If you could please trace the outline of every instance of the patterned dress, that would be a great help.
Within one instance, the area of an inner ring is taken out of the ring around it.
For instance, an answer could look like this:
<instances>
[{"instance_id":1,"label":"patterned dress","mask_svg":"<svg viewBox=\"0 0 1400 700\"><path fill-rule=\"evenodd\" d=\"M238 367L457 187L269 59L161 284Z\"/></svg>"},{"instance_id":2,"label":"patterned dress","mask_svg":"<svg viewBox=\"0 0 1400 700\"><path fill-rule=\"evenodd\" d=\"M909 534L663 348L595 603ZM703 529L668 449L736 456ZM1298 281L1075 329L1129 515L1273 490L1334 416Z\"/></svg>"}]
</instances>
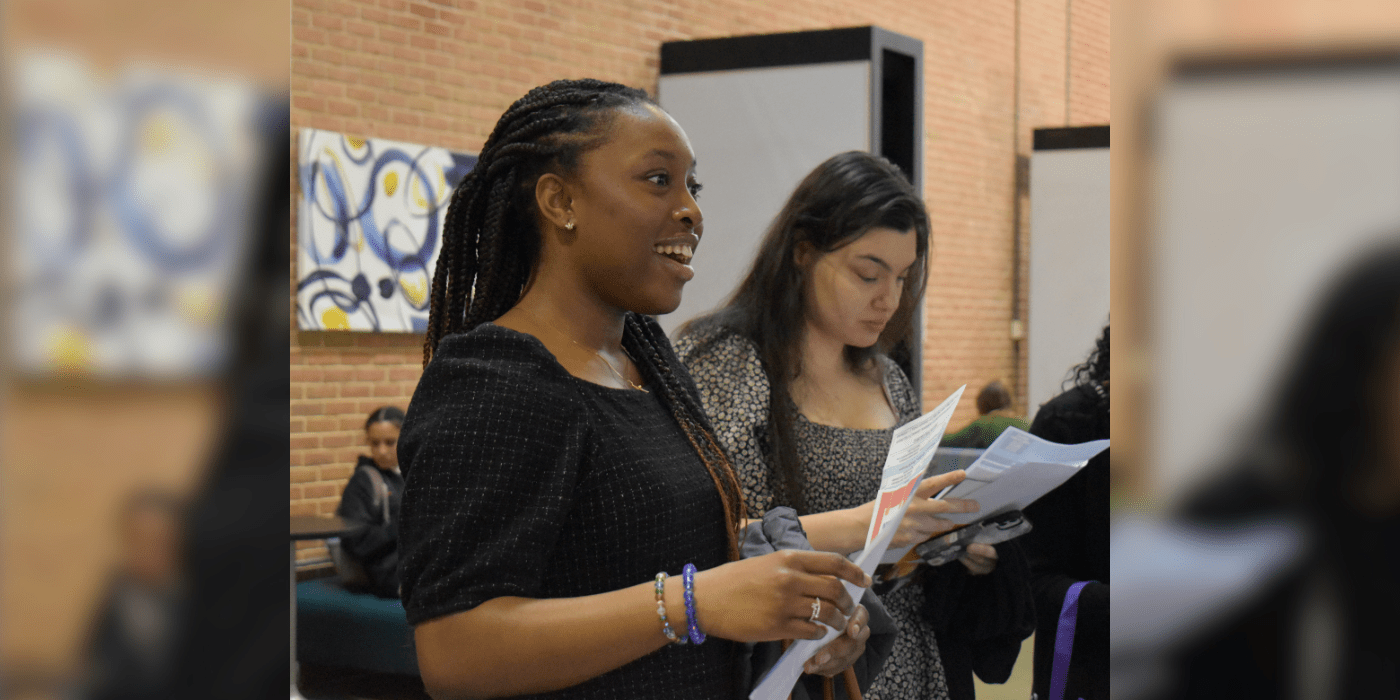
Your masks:
<instances>
[{"instance_id":1,"label":"patterned dress","mask_svg":"<svg viewBox=\"0 0 1400 700\"><path fill-rule=\"evenodd\" d=\"M739 475L750 517L759 517L773 505L773 492L761 446L767 429L770 401L769 383L753 343L725 330L702 329L685 334L676 343L676 350L700 390L702 402L720 441L731 457ZM794 425L805 480L804 496L811 513L855 507L875 498L894 429L872 430L844 428L813 423L797 412ZM865 695L868 700L947 699L948 689L934 633L919 611L925 597L922 584L915 582L881 598L901 632L882 672ZM920 404L908 379L891 359L879 357L885 393L897 412L900 426L920 415Z\"/></svg>"}]
</instances>

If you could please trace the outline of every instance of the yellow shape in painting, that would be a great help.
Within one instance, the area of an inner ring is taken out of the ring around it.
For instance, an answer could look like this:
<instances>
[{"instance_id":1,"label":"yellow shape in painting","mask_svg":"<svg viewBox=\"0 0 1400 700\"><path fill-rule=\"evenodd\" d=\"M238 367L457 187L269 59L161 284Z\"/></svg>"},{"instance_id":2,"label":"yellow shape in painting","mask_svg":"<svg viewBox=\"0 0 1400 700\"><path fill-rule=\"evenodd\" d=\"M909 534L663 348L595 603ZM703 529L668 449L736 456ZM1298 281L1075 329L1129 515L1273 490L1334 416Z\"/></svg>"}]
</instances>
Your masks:
<instances>
[{"instance_id":1,"label":"yellow shape in painting","mask_svg":"<svg viewBox=\"0 0 1400 700\"><path fill-rule=\"evenodd\" d=\"M366 141L362 138L348 137L347 142L350 147L355 150L358 150L364 147Z\"/></svg>"},{"instance_id":2,"label":"yellow shape in painting","mask_svg":"<svg viewBox=\"0 0 1400 700\"><path fill-rule=\"evenodd\" d=\"M413 196L415 204L422 209L428 209L428 203L422 194L418 179L411 179L411 192Z\"/></svg>"},{"instance_id":3,"label":"yellow shape in painting","mask_svg":"<svg viewBox=\"0 0 1400 700\"><path fill-rule=\"evenodd\" d=\"M156 116L147 119L144 125L143 134L143 144L148 152L155 154L163 153L169 149L173 140L173 127L168 118L161 116Z\"/></svg>"},{"instance_id":4,"label":"yellow shape in painting","mask_svg":"<svg viewBox=\"0 0 1400 700\"><path fill-rule=\"evenodd\" d=\"M69 326L61 328L52 333L48 343L48 353L50 362L55 369L62 373L69 374L86 372L91 367L91 345L85 333L80 329Z\"/></svg>"},{"instance_id":5,"label":"yellow shape in painting","mask_svg":"<svg viewBox=\"0 0 1400 700\"><path fill-rule=\"evenodd\" d=\"M350 330L349 320L347 314L342 310L334 306L325 310L322 315L322 320L323 328L327 330Z\"/></svg>"},{"instance_id":6,"label":"yellow shape in painting","mask_svg":"<svg viewBox=\"0 0 1400 700\"><path fill-rule=\"evenodd\" d=\"M426 284L425 280L412 280L400 278L399 283L407 299L415 306L421 306L426 298Z\"/></svg>"},{"instance_id":7,"label":"yellow shape in painting","mask_svg":"<svg viewBox=\"0 0 1400 700\"><path fill-rule=\"evenodd\" d=\"M398 185L398 176L396 172L390 171L384 176L383 183L386 196L393 197Z\"/></svg>"},{"instance_id":8,"label":"yellow shape in painting","mask_svg":"<svg viewBox=\"0 0 1400 700\"><path fill-rule=\"evenodd\" d=\"M182 289L177 298L178 307L186 319L193 323L205 325L212 325L219 320L222 314L220 299L209 290L199 287Z\"/></svg>"},{"instance_id":9,"label":"yellow shape in painting","mask_svg":"<svg viewBox=\"0 0 1400 700\"><path fill-rule=\"evenodd\" d=\"M356 247L357 251L363 253L365 249L365 241L363 235L356 235L355 237Z\"/></svg>"}]
</instances>

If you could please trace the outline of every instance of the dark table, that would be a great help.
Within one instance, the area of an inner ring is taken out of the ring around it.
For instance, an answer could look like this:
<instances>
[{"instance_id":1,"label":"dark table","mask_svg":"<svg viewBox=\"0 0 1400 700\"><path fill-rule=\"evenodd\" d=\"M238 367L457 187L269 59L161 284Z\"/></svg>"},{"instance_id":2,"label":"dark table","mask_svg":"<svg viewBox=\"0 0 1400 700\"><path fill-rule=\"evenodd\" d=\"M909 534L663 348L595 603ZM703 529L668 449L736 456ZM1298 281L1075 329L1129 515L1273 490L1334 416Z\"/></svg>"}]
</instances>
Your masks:
<instances>
[{"instance_id":1,"label":"dark table","mask_svg":"<svg viewBox=\"0 0 1400 700\"><path fill-rule=\"evenodd\" d=\"M291 700L305 700L298 689L299 669L296 657L296 541L322 539L342 536L360 527L358 523L347 521L339 517L293 516L290 519L290 551L291 573L290 624Z\"/></svg>"}]
</instances>

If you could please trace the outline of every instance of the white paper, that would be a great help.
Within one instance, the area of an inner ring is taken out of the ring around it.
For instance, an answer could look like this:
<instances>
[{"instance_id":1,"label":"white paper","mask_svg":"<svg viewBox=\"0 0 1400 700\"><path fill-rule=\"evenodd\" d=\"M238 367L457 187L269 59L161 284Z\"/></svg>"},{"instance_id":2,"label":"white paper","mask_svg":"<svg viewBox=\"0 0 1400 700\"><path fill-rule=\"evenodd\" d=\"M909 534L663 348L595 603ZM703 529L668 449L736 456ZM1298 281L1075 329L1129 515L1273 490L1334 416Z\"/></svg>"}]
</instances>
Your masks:
<instances>
[{"instance_id":1,"label":"white paper","mask_svg":"<svg viewBox=\"0 0 1400 700\"><path fill-rule=\"evenodd\" d=\"M882 474L882 479L865 545L862 551L851 555L852 559L867 575L871 575L880 562L902 519L943 435L966 385L958 389L935 409L895 430ZM798 640L791 645L750 694L750 700L785 700L802 673L803 664L823 646L839 634L839 630L829 628L820 640ZM864 589L843 580L843 584L852 599L858 601Z\"/></svg>"},{"instance_id":2,"label":"white paper","mask_svg":"<svg viewBox=\"0 0 1400 700\"><path fill-rule=\"evenodd\" d=\"M943 490L936 498L962 498L977 500L981 509L972 513L945 514L941 517L957 524L968 524L1006 511L1022 509L1070 478L1093 457L1109 447L1109 440L1105 439L1071 445L1059 444L1037 437L1015 427L1008 427L977 461L966 470L967 476L962 482Z\"/></svg>"}]
</instances>

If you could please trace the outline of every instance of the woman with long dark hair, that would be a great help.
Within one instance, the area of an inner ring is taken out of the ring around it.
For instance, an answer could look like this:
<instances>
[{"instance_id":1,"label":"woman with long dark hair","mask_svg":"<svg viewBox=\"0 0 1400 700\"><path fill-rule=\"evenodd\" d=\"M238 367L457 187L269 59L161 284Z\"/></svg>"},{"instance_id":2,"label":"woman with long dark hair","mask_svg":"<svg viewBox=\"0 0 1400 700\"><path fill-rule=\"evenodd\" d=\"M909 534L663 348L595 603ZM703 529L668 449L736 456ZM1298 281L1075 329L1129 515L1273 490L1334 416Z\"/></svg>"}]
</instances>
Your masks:
<instances>
[{"instance_id":1,"label":"woman with long dark hair","mask_svg":"<svg viewBox=\"0 0 1400 700\"><path fill-rule=\"evenodd\" d=\"M743 503L738 481L701 408L692 383L651 315L676 309L702 229L693 151L682 129L641 90L592 80L558 81L531 91L505 111L481 151L477 164L452 195L432 291L424 370L404 423L398 456L407 481L401 529L403 596L426 686L436 698L532 694L577 698L711 698L736 696L736 642L821 637L827 625L847 632L829 644L828 674L846 667L864 650L866 612L845 594L840 578L865 586L869 580L855 565L832 553L788 551L737 561Z\"/></svg>"},{"instance_id":2,"label":"woman with long dark hair","mask_svg":"<svg viewBox=\"0 0 1400 700\"><path fill-rule=\"evenodd\" d=\"M1110 450L1104 450L1065 482L1024 510L1034 529L1024 537L1025 552L1030 561L1038 622L1034 653L1033 690L1041 697L1050 697L1060 620L1068 596L1076 613L1072 644L1060 643L1071 656L1064 669L1064 696L1094 700L1108 697L1109 512ZM1040 407L1031 425L1030 433L1058 443L1071 444L1109 438L1110 327L1105 325L1086 359L1070 371L1067 389Z\"/></svg>"},{"instance_id":3,"label":"woman with long dark hair","mask_svg":"<svg viewBox=\"0 0 1400 700\"><path fill-rule=\"evenodd\" d=\"M930 224L921 198L898 168L880 156L850 151L825 160L800 183L768 229L749 274L723 308L683 326L676 346L701 390L702 401L737 468L751 518L778 504L795 508L815 549L847 554L862 548L894 428L921 415L921 406L912 384L888 354L899 342L909 342L925 284ZM877 592L901 630L889 660L867 694L868 698L971 697L973 668L989 682L1003 681L1029 625L1013 639L983 625L975 629L963 617L980 614L988 602L967 597L987 588L982 580L965 581L967 575L998 571L998 549L978 544L957 565L922 569L907 586ZM975 510L975 502L928 498L964 475L959 471L924 480L891 546L916 544L953 526L939 514ZM972 633L976 640L948 645L934 633L940 629L950 634Z\"/></svg>"}]
</instances>

